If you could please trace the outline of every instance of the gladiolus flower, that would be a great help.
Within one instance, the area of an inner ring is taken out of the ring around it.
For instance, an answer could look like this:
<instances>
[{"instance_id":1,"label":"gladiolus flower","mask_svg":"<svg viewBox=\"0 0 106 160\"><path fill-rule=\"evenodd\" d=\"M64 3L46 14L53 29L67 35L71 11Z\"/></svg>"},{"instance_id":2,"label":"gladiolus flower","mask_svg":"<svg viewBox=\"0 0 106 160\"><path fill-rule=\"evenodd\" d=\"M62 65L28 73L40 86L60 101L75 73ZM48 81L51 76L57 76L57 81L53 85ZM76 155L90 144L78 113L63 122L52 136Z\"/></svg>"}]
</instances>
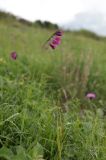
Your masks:
<instances>
[{"instance_id":1,"label":"gladiolus flower","mask_svg":"<svg viewBox=\"0 0 106 160\"><path fill-rule=\"evenodd\" d=\"M49 43L49 46L53 49L55 49L61 42L61 38L63 34L63 31L59 30L60 31L57 31L48 39L44 45L45 47L47 43L48 45Z\"/></svg>"},{"instance_id":2,"label":"gladiolus flower","mask_svg":"<svg viewBox=\"0 0 106 160\"><path fill-rule=\"evenodd\" d=\"M95 99L96 98L96 94L94 93L87 93L86 97L89 99Z\"/></svg>"},{"instance_id":3,"label":"gladiolus flower","mask_svg":"<svg viewBox=\"0 0 106 160\"><path fill-rule=\"evenodd\" d=\"M17 53L16 52L12 52L11 54L11 58L14 60L16 60L17 57Z\"/></svg>"}]
</instances>

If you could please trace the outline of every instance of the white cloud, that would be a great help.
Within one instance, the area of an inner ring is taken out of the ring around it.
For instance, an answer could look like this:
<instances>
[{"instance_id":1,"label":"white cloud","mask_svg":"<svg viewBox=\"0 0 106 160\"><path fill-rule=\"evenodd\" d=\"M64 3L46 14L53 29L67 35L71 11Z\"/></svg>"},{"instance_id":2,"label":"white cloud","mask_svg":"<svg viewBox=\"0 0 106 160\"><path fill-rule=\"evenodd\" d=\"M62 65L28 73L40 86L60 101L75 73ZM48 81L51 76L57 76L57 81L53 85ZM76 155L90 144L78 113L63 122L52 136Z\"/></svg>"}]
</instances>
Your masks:
<instances>
[{"instance_id":1,"label":"white cloud","mask_svg":"<svg viewBox=\"0 0 106 160\"><path fill-rule=\"evenodd\" d=\"M106 0L81 0L81 2L83 5L84 11L89 11L89 12L93 10L95 12L99 12L106 13Z\"/></svg>"},{"instance_id":2,"label":"white cloud","mask_svg":"<svg viewBox=\"0 0 106 160\"><path fill-rule=\"evenodd\" d=\"M60 24L66 24L69 26L76 28L80 27L84 27L92 30L98 33L106 35L106 0L0 0L0 8L10 12L14 13L14 14L29 20L34 21L38 19L43 20L48 20L55 23Z\"/></svg>"},{"instance_id":3,"label":"white cloud","mask_svg":"<svg viewBox=\"0 0 106 160\"><path fill-rule=\"evenodd\" d=\"M81 29L85 29L93 31L97 33L98 34L102 35L106 35L106 15L103 14L103 13L92 11L88 12L83 12L76 15L73 21L71 21L71 22L64 25L64 28L69 29L77 29L75 30Z\"/></svg>"},{"instance_id":4,"label":"white cloud","mask_svg":"<svg viewBox=\"0 0 106 160\"><path fill-rule=\"evenodd\" d=\"M45 20L49 20L56 23L61 23L69 20L72 19L75 14L76 13L81 11L82 9L82 3L81 5L80 0L77 0L77 6L76 4L76 0L75 1L67 0L0 0L0 8L3 8L16 14L17 15L21 16L25 18L33 21L37 19Z\"/></svg>"}]
</instances>

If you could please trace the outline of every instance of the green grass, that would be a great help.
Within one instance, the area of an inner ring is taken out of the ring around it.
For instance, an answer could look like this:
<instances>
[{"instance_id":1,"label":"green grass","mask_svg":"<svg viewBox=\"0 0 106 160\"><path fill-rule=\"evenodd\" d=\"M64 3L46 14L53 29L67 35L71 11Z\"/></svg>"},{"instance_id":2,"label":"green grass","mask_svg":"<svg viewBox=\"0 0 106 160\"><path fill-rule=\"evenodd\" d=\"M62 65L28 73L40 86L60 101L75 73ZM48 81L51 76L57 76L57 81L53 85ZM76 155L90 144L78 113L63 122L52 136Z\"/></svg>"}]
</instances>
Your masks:
<instances>
[{"instance_id":1,"label":"green grass","mask_svg":"<svg viewBox=\"0 0 106 160\"><path fill-rule=\"evenodd\" d=\"M45 50L42 46L45 41L54 31L37 27L23 25L19 22L15 20L6 21L2 19L0 22L0 94L0 160L79 160L106 160L106 106L106 57L105 52L106 48L105 44L106 40L101 38L97 39L81 34L77 34L73 32L65 32L63 36L61 45L55 50L50 50L52 49ZM96 93L97 98L91 101L86 99L85 96L86 92L91 92L91 91ZM11 59L10 54L12 51L16 51L18 55L17 61Z\"/></svg>"}]
</instances>

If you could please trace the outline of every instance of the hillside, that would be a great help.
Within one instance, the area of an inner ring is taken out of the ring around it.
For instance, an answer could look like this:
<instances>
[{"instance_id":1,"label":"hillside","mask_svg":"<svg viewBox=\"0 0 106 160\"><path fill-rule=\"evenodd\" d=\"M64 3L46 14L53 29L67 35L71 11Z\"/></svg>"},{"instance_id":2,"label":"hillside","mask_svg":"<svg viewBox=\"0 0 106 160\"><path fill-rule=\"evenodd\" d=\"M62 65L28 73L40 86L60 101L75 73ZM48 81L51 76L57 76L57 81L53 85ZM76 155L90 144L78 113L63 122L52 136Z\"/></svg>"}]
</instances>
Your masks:
<instances>
[{"instance_id":1,"label":"hillside","mask_svg":"<svg viewBox=\"0 0 106 160\"><path fill-rule=\"evenodd\" d=\"M0 16L0 127L0 154L1 160L48 160L106 160L106 116L105 118L106 110L106 39L98 36L90 32L86 31L75 32L65 31L62 39L62 43L54 50L50 49L46 49L42 47L45 42L56 30L56 28L48 29L47 27L30 24L30 22L24 23L15 17L10 16L6 14L5 17ZM88 100L85 93L92 92L96 94L96 99ZM14 50L17 54L17 59L15 60L11 59L11 54Z\"/></svg>"}]
</instances>

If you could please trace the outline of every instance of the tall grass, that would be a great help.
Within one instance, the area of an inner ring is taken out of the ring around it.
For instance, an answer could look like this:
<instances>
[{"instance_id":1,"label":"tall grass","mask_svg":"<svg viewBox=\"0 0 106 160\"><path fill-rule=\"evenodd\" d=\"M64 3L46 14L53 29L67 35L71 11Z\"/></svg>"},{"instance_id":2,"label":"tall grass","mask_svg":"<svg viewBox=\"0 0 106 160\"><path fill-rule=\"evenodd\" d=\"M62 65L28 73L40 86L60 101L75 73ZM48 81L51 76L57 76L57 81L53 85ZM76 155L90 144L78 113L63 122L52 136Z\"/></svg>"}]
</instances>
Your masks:
<instances>
[{"instance_id":1,"label":"tall grass","mask_svg":"<svg viewBox=\"0 0 106 160\"><path fill-rule=\"evenodd\" d=\"M68 32L64 33L62 44L55 50L46 50L42 48L44 42L52 32L51 30L43 29L24 25L14 21L11 23L2 20L0 23L0 42L0 159L3 160L59 160L106 160L106 125L105 108L106 100L105 98L106 88L105 45L105 41L101 39L100 41L81 35L75 35L74 33ZM91 101L85 97L86 92L91 92L91 91L96 93L96 99ZM13 61L10 56L11 51L16 51L18 55L17 61Z\"/></svg>"}]
</instances>

